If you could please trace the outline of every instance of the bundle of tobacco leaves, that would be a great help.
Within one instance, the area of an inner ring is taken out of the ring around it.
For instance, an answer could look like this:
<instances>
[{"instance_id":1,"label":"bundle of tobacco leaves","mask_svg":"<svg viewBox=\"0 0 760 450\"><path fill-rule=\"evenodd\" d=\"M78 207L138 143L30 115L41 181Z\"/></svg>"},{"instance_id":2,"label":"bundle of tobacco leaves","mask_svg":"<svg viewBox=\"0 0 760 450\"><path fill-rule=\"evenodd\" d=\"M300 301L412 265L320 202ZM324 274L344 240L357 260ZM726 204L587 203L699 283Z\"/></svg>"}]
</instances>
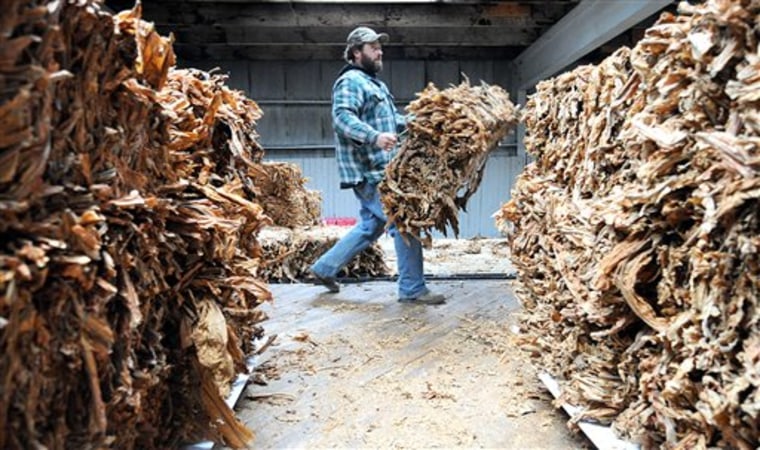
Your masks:
<instances>
[{"instance_id":1,"label":"bundle of tobacco leaves","mask_svg":"<svg viewBox=\"0 0 760 450\"><path fill-rule=\"evenodd\" d=\"M488 156L498 143L517 122L516 109L509 99L508 93L498 86L483 83L479 86L470 86L467 80L460 85L439 91L431 82L406 109L414 118L408 124L407 134L398 153L386 168L385 178L378 187L389 223L394 223L400 232L413 236L430 247L432 228L445 234L449 225L458 236L458 215L479 186Z\"/></svg>"},{"instance_id":2,"label":"bundle of tobacco leaves","mask_svg":"<svg viewBox=\"0 0 760 450\"><path fill-rule=\"evenodd\" d=\"M301 280L311 280L309 269L318 258L335 244L345 232L345 228L337 226L317 226L292 228L278 227L265 227L258 236L263 250L263 259L260 273L263 278L271 282L291 282ZM384 260L384 253L378 243L375 243L359 254L342 269L337 276L344 278L376 277L389 275L389 270Z\"/></svg>"},{"instance_id":3,"label":"bundle of tobacco leaves","mask_svg":"<svg viewBox=\"0 0 760 450\"><path fill-rule=\"evenodd\" d=\"M507 204L503 206L497 219L509 233L513 262L520 274L517 289L527 313L522 325L545 366L559 378L563 391L562 399L584 407L580 417L612 423L620 433L648 448L755 448L760 440L760 256L760 115L760 58L757 28L760 6L757 0L710 0L700 5L680 4L679 15L663 14L632 50L623 48L596 66L584 66L539 84L525 107L526 147L537 158L520 177Z\"/></svg>"},{"instance_id":4,"label":"bundle of tobacco leaves","mask_svg":"<svg viewBox=\"0 0 760 450\"><path fill-rule=\"evenodd\" d=\"M1 448L168 448L191 439L207 438L241 448L254 438L222 400L234 378L243 369L254 338L262 336L260 303L271 298L267 285L257 275L261 251L256 234L270 220L246 192L248 167L262 160L254 125L261 114L257 104L225 86L225 78L199 71L173 69L174 57L170 40L159 36L140 16L139 6L116 16L104 12L96 1L62 2L10 0L4 4L0 28L0 246L0 434Z\"/></svg>"},{"instance_id":5,"label":"bundle of tobacco leaves","mask_svg":"<svg viewBox=\"0 0 760 450\"><path fill-rule=\"evenodd\" d=\"M321 215L321 194L317 191L310 190L305 187L307 179L303 177L300 167L292 163L270 161L249 166L248 176L252 180L255 198L256 202L262 205L266 214L271 218L274 225L291 228L311 226L319 223Z\"/></svg>"}]
</instances>

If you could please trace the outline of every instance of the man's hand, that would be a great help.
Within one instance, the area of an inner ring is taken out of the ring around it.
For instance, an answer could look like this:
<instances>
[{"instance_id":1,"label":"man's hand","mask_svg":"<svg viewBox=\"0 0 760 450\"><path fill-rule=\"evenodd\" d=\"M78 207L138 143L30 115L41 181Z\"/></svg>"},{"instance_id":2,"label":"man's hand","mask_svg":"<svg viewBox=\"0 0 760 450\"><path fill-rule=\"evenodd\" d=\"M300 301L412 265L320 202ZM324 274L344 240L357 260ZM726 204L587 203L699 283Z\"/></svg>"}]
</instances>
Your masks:
<instances>
[{"instance_id":1,"label":"man's hand","mask_svg":"<svg viewBox=\"0 0 760 450\"><path fill-rule=\"evenodd\" d=\"M393 149L397 143L398 140L396 134L384 132L379 134L376 141L376 146L386 151L389 151Z\"/></svg>"}]
</instances>

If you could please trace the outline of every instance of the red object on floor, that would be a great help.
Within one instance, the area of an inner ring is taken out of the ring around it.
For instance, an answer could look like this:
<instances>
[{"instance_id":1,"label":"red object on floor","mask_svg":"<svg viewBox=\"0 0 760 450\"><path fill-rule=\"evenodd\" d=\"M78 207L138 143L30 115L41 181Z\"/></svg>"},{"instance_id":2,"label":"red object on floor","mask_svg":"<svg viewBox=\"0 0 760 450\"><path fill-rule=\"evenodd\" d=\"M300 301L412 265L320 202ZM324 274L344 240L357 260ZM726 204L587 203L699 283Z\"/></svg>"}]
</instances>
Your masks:
<instances>
[{"instance_id":1,"label":"red object on floor","mask_svg":"<svg viewBox=\"0 0 760 450\"><path fill-rule=\"evenodd\" d=\"M353 226L357 223L357 219L352 217L329 217L323 219L323 223L326 225L349 226Z\"/></svg>"}]
</instances>

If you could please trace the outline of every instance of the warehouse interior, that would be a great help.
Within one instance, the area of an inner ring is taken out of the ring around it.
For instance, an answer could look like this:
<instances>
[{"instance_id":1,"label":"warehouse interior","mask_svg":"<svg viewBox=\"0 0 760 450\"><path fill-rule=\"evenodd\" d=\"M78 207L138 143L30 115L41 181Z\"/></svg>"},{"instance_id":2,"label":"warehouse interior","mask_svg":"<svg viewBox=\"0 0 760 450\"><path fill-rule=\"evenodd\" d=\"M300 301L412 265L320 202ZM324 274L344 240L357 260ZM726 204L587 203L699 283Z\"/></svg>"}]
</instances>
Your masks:
<instances>
[{"instance_id":1,"label":"warehouse interior","mask_svg":"<svg viewBox=\"0 0 760 450\"><path fill-rule=\"evenodd\" d=\"M265 448L754 449L760 441L760 0L415 0L409 1L233 0L7 0L0 16L0 381L0 448L234 449ZM412 114L396 157L388 164L378 191L393 225L424 245L424 283L444 304L403 303L394 239L386 233L340 269L335 290L309 268L358 222L358 205L352 191L339 188L330 97L349 31L359 24L388 34L381 74L399 109Z\"/></svg>"},{"instance_id":2,"label":"warehouse interior","mask_svg":"<svg viewBox=\"0 0 760 450\"><path fill-rule=\"evenodd\" d=\"M164 35L175 35L174 47L181 65L209 70L215 67L228 74L230 86L244 91L265 110L257 126L267 159L297 163L309 180L309 187L321 192L324 218L354 216L351 192L334 189L339 183L334 165L334 142L330 112L331 87L341 66L346 35L357 25L368 25L391 36L384 50L384 68L380 75L394 95L398 108L402 111L429 82L443 88L468 78L474 83L494 83L508 90L516 104L525 104L525 95L538 82L577 64L596 63L622 45L632 45L663 10L675 10L675 1L627 1L623 2L562 0L536 1L408 1L396 2L280 1L264 2L170 1L160 0L143 3L143 16ZM507 135L491 156L480 188L460 217L460 238L500 236L490 217L498 209L527 160L516 131ZM108 1L115 11L131 7L132 1Z\"/></svg>"}]
</instances>

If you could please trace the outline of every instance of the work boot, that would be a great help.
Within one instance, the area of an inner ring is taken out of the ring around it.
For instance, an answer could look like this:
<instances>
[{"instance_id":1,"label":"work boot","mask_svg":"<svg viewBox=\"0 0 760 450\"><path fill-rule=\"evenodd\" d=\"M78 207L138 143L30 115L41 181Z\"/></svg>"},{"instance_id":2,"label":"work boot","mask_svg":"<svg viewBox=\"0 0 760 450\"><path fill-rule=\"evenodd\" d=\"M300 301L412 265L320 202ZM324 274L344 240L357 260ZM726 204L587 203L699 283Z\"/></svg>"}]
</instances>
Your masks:
<instances>
[{"instance_id":1,"label":"work boot","mask_svg":"<svg viewBox=\"0 0 760 450\"><path fill-rule=\"evenodd\" d=\"M340 286L337 282L335 278L324 277L318 274L313 270L308 271L314 278L313 284L318 285L322 285L326 287L330 293L338 293L340 290Z\"/></svg>"},{"instance_id":2,"label":"work boot","mask_svg":"<svg viewBox=\"0 0 760 450\"><path fill-rule=\"evenodd\" d=\"M431 305L437 305L445 303L445 299L444 295L440 294L435 294L428 290L427 292L417 297L411 298L399 298L398 301L402 303L410 304Z\"/></svg>"}]
</instances>

